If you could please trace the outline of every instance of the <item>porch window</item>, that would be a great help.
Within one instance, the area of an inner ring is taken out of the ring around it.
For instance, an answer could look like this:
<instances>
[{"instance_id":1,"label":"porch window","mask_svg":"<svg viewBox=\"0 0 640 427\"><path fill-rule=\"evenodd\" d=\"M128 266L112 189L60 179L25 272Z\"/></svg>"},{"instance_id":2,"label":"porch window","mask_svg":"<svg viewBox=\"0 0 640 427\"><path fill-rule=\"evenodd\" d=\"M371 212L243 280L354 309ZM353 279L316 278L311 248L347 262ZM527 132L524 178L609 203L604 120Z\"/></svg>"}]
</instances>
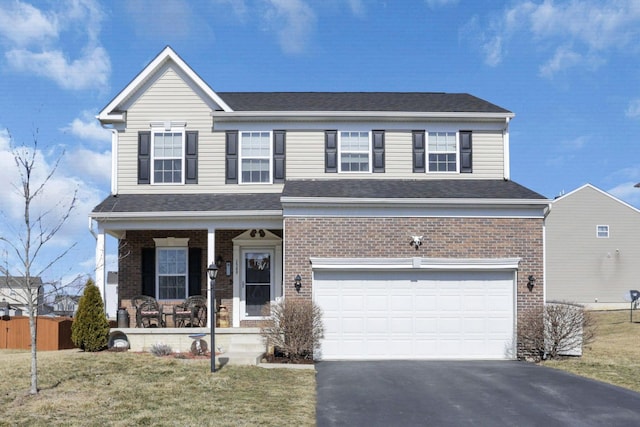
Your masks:
<instances>
[{"instance_id":1,"label":"porch window","mask_svg":"<svg viewBox=\"0 0 640 427\"><path fill-rule=\"evenodd\" d=\"M187 283L188 265L187 248L157 248L157 291L158 299L185 299L187 295Z\"/></svg>"},{"instance_id":2,"label":"porch window","mask_svg":"<svg viewBox=\"0 0 640 427\"><path fill-rule=\"evenodd\" d=\"M428 168L429 172L457 172L457 147L456 132L429 132L428 137Z\"/></svg>"},{"instance_id":3,"label":"porch window","mask_svg":"<svg viewBox=\"0 0 640 427\"><path fill-rule=\"evenodd\" d=\"M183 165L184 143L184 130L172 131L156 131L152 132L153 172L152 170L153 183L158 184L166 183L179 184L184 183L184 178L183 173L184 169Z\"/></svg>"},{"instance_id":4,"label":"porch window","mask_svg":"<svg viewBox=\"0 0 640 427\"><path fill-rule=\"evenodd\" d=\"M240 174L242 183L271 183L271 132L241 132L240 143L240 162L241 172Z\"/></svg>"},{"instance_id":5,"label":"porch window","mask_svg":"<svg viewBox=\"0 0 640 427\"><path fill-rule=\"evenodd\" d=\"M342 131L340 134L339 146L340 160L340 172L370 172L370 158L371 148L370 133L366 131L362 132L358 131Z\"/></svg>"}]
</instances>

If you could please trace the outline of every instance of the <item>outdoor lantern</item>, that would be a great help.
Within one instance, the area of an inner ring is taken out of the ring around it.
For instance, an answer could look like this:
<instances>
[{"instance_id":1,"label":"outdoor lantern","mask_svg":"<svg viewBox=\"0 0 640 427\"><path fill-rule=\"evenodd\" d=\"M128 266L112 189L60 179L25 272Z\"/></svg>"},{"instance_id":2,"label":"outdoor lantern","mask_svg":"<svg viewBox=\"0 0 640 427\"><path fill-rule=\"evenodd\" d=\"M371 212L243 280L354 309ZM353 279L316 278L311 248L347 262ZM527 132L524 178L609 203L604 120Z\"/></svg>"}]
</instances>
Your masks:
<instances>
[{"instance_id":1,"label":"outdoor lantern","mask_svg":"<svg viewBox=\"0 0 640 427\"><path fill-rule=\"evenodd\" d=\"M532 291L535 284L536 279L535 278L533 275L529 275L528 277L528 281L527 286L530 292Z\"/></svg>"},{"instance_id":2,"label":"outdoor lantern","mask_svg":"<svg viewBox=\"0 0 640 427\"><path fill-rule=\"evenodd\" d=\"M218 267L213 263L211 263L207 269L208 276L210 280L215 280L217 276L218 271Z\"/></svg>"},{"instance_id":3,"label":"outdoor lantern","mask_svg":"<svg viewBox=\"0 0 640 427\"><path fill-rule=\"evenodd\" d=\"M294 282L294 286L297 292L301 292L300 291L302 284L301 280L301 276L299 274L295 276Z\"/></svg>"}]
</instances>

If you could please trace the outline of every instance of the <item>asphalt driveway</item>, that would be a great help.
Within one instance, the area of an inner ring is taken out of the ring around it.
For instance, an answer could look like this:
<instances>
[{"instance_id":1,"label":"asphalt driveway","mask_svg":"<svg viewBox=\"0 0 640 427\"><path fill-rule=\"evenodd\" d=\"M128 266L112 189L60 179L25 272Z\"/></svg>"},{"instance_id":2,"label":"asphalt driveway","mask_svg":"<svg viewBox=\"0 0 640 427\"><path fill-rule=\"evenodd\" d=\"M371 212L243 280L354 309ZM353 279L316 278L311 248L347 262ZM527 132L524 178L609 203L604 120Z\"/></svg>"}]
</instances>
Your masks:
<instances>
[{"instance_id":1,"label":"asphalt driveway","mask_svg":"<svg viewBox=\"0 0 640 427\"><path fill-rule=\"evenodd\" d=\"M348 361L344 362L317 362L317 427L330 426L596 426L640 426L640 393L579 377L568 373L523 362L507 361Z\"/></svg>"}]
</instances>

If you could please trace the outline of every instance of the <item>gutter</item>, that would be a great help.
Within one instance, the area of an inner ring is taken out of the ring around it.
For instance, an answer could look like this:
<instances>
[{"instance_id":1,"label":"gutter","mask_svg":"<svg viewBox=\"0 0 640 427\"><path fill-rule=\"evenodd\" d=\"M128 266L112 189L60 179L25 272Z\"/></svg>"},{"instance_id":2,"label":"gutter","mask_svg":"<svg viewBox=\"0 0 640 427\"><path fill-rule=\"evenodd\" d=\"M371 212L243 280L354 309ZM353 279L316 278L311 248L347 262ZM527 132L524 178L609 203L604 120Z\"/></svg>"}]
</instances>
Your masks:
<instances>
[{"instance_id":1,"label":"gutter","mask_svg":"<svg viewBox=\"0 0 640 427\"><path fill-rule=\"evenodd\" d=\"M247 121L263 119L270 120L278 119L291 120L324 120L328 118L345 120L354 119L375 119L398 120L429 119L447 119L508 120L516 116L512 113L445 112L377 111L232 111L228 112L220 111L212 111L211 114L215 121Z\"/></svg>"}]
</instances>

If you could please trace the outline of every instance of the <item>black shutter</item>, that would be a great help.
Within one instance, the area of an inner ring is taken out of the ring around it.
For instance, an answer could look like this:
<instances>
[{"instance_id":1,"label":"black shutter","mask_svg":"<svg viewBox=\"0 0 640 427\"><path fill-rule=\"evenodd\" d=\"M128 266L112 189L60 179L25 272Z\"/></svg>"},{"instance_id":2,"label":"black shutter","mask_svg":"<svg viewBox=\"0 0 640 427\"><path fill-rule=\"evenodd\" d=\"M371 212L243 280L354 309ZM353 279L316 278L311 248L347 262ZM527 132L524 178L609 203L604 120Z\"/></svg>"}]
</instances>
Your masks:
<instances>
[{"instance_id":1,"label":"black shutter","mask_svg":"<svg viewBox=\"0 0 640 427\"><path fill-rule=\"evenodd\" d=\"M413 156L413 173L425 173L425 131L413 131L412 134Z\"/></svg>"},{"instance_id":2,"label":"black shutter","mask_svg":"<svg viewBox=\"0 0 640 427\"><path fill-rule=\"evenodd\" d=\"M142 275L141 279L142 285L142 294L156 298L155 270L155 248L142 248L141 265L142 263L141 269Z\"/></svg>"},{"instance_id":3,"label":"black shutter","mask_svg":"<svg viewBox=\"0 0 640 427\"><path fill-rule=\"evenodd\" d=\"M138 134L138 184L150 184L150 163L151 159L150 152L150 131L139 131Z\"/></svg>"},{"instance_id":4,"label":"black shutter","mask_svg":"<svg viewBox=\"0 0 640 427\"><path fill-rule=\"evenodd\" d=\"M460 131L460 173L472 173L472 131Z\"/></svg>"},{"instance_id":5,"label":"black shutter","mask_svg":"<svg viewBox=\"0 0 640 427\"><path fill-rule=\"evenodd\" d=\"M185 158L185 184L197 184L198 180L197 178L198 148L198 131L186 131Z\"/></svg>"},{"instance_id":6,"label":"black shutter","mask_svg":"<svg viewBox=\"0 0 640 427\"><path fill-rule=\"evenodd\" d=\"M325 131L325 173L337 173L337 131L333 130L328 130L330 131Z\"/></svg>"},{"instance_id":7,"label":"black shutter","mask_svg":"<svg viewBox=\"0 0 640 427\"><path fill-rule=\"evenodd\" d=\"M225 183L230 184L238 184L238 131L226 131L226 174Z\"/></svg>"},{"instance_id":8,"label":"black shutter","mask_svg":"<svg viewBox=\"0 0 640 427\"><path fill-rule=\"evenodd\" d=\"M189 258L189 262L188 269L189 267L188 288L188 296L198 295L202 294L201 288L202 268L202 264L201 260L202 252L201 248L189 248L188 256Z\"/></svg>"},{"instance_id":9,"label":"black shutter","mask_svg":"<svg viewBox=\"0 0 640 427\"><path fill-rule=\"evenodd\" d=\"M273 183L283 183L285 180L285 168L286 164L285 160L286 144L286 131L282 130L274 130L273 133L274 137L273 148Z\"/></svg>"},{"instance_id":10,"label":"black shutter","mask_svg":"<svg viewBox=\"0 0 640 427\"><path fill-rule=\"evenodd\" d=\"M372 148L373 160L373 173L385 173L385 130L372 130L373 141Z\"/></svg>"}]
</instances>

